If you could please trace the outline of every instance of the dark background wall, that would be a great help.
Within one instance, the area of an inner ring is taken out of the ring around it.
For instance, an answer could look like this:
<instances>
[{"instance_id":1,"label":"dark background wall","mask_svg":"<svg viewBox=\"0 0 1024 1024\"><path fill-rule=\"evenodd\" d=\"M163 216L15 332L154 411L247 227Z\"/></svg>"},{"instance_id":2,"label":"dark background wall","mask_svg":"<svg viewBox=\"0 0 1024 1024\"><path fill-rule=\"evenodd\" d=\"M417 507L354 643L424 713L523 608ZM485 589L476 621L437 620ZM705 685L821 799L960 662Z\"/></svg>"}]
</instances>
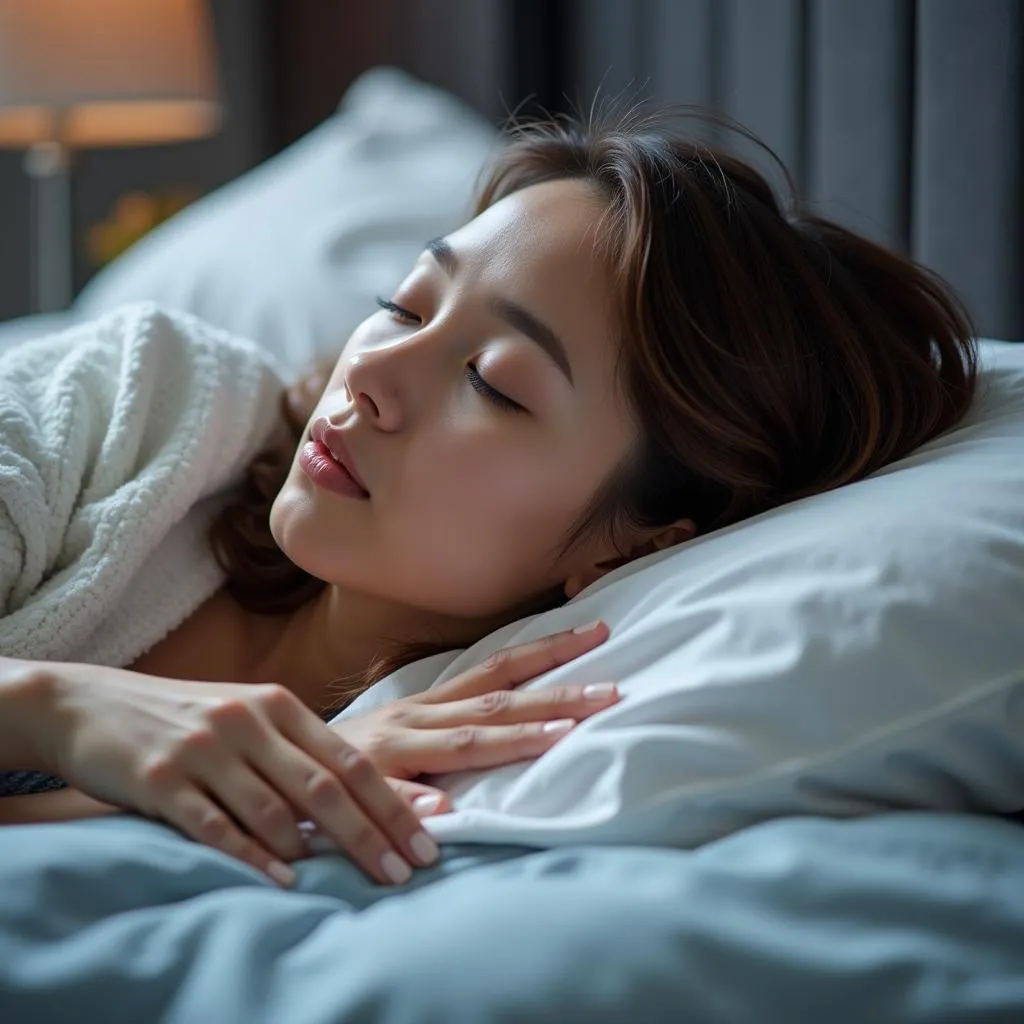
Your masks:
<instances>
[{"instance_id":1,"label":"dark background wall","mask_svg":"<svg viewBox=\"0 0 1024 1024\"><path fill-rule=\"evenodd\" d=\"M770 145L792 170L802 193L823 213L915 257L950 278L973 310L983 334L1024 338L1024 4L1019 0L373 0L211 0L227 116L222 133L211 139L176 146L83 152L77 158L74 192L78 287L92 272L81 245L88 226L108 215L115 199L129 190L184 186L201 193L229 180L293 141L330 114L350 82L371 65L393 64L453 91L499 124L512 111L587 109L596 93L702 104L737 117ZM0 150L0 319L28 312L28 188L18 153ZM706 141L724 143L771 171L751 145L712 134Z\"/></svg>"}]
</instances>

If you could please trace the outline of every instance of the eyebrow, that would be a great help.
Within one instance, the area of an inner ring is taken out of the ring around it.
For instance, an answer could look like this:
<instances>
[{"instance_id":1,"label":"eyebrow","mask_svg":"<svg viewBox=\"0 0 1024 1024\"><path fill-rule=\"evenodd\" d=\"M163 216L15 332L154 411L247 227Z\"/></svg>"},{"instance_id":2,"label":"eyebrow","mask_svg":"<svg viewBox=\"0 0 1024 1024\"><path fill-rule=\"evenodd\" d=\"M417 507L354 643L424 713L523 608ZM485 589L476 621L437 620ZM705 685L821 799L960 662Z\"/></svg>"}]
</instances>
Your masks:
<instances>
[{"instance_id":1,"label":"eyebrow","mask_svg":"<svg viewBox=\"0 0 1024 1024\"><path fill-rule=\"evenodd\" d=\"M494 297L489 306L496 315L536 344L554 361L572 386L574 386L572 370L565 345L553 329L542 320L517 303L505 298ZM429 252L448 276L454 276L458 269L459 261L453 249L445 239L440 237L429 240L423 248Z\"/></svg>"}]
</instances>

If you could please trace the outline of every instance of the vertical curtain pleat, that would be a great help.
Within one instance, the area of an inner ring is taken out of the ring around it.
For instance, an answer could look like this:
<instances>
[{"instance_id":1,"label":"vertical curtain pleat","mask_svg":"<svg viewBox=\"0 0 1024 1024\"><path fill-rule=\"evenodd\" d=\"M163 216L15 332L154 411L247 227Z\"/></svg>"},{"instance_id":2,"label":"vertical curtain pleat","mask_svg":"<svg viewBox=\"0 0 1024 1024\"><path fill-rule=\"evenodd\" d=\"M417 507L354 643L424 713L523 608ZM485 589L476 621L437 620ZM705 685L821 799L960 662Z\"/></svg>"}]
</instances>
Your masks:
<instances>
[{"instance_id":1,"label":"vertical curtain pleat","mask_svg":"<svg viewBox=\"0 0 1024 1024\"><path fill-rule=\"evenodd\" d=\"M390 17L387 29L396 36L392 42L402 66L421 77L466 98L496 122L510 113L508 91L512 79L511 66L514 56L507 47L510 23L509 10L501 0L396 0L391 4L362 4L363 19Z\"/></svg>"},{"instance_id":2,"label":"vertical curtain pleat","mask_svg":"<svg viewBox=\"0 0 1024 1024\"><path fill-rule=\"evenodd\" d=\"M1022 261L1022 122L1022 6L1019 0L987 0L983 3L966 3L961 0L931 0L917 5L915 136L911 235L914 256L953 282L975 316L982 334L1024 338L1024 265Z\"/></svg>"},{"instance_id":3,"label":"vertical curtain pleat","mask_svg":"<svg viewBox=\"0 0 1024 1024\"><path fill-rule=\"evenodd\" d=\"M649 0L647 4L635 5L634 9L651 15L641 27L639 61L650 77L650 96L659 101L687 103L707 107L713 102L714 55L711 44L713 0Z\"/></svg>"},{"instance_id":4,"label":"vertical curtain pleat","mask_svg":"<svg viewBox=\"0 0 1024 1024\"><path fill-rule=\"evenodd\" d=\"M748 128L774 151L793 176L798 187L802 186L803 166L802 80L804 72L802 0L718 0L720 52L714 58L720 62L716 107ZM756 145L729 132L720 139L729 149L756 165L777 189L782 190L783 178Z\"/></svg>"},{"instance_id":5,"label":"vertical curtain pleat","mask_svg":"<svg viewBox=\"0 0 1024 1024\"><path fill-rule=\"evenodd\" d=\"M644 78L638 77L639 31L647 19L639 17L630 0L569 0L568 23L571 27L570 81L567 91L573 106L586 114L595 98L618 97L624 94L638 94ZM649 72L645 70L642 77L647 78Z\"/></svg>"},{"instance_id":6,"label":"vertical curtain pleat","mask_svg":"<svg viewBox=\"0 0 1024 1024\"><path fill-rule=\"evenodd\" d=\"M808 52L811 57L807 86L808 118L806 191L816 210L883 244L902 251L908 248L913 54L913 5L907 0L812 0L809 11Z\"/></svg>"}]
</instances>

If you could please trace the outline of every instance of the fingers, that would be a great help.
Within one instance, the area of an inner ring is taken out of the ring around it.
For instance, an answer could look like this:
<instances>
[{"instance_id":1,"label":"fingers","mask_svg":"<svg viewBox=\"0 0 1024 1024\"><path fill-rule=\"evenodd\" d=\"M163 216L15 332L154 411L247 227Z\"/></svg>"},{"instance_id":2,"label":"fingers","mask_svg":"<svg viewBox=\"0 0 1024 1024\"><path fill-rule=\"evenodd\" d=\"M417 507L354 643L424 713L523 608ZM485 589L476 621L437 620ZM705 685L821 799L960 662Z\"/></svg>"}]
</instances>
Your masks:
<instances>
[{"instance_id":1,"label":"fingers","mask_svg":"<svg viewBox=\"0 0 1024 1024\"><path fill-rule=\"evenodd\" d=\"M224 757L220 763L210 766L203 781L209 786L209 780L215 780L216 789L211 788L219 803L251 836L282 861L293 861L305 855L306 847L290 804L245 762L235 758Z\"/></svg>"},{"instance_id":2,"label":"fingers","mask_svg":"<svg viewBox=\"0 0 1024 1024\"><path fill-rule=\"evenodd\" d=\"M302 857L306 848L294 814L311 820L370 876L383 884L403 883L411 877L411 863L428 864L437 859L438 849L409 805L394 792L367 756L338 737L291 693L274 685L251 690L246 701L227 701L206 713L210 729L196 732L179 763L158 759L146 775L150 791L159 801L160 813L192 836L258 865L272 877L281 874L279 859ZM188 817L179 808L183 788L190 808Z\"/></svg>"},{"instance_id":3,"label":"fingers","mask_svg":"<svg viewBox=\"0 0 1024 1024\"><path fill-rule=\"evenodd\" d=\"M393 792L367 758L354 748L349 748L348 756L330 769L294 748L292 757L270 751L260 769L274 779L284 795L301 810L369 875L383 884L402 884L412 876L410 861L426 864L437 857L431 840L422 833L417 817L403 800ZM294 767L280 767L285 760L294 760ZM422 834L428 842L416 839Z\"/></svg>"},{"instance_id":4,"label":"fingers","mask_svg":"<svg viewBox=\"0 0 1024 1024\"><path fill-rule=\"evenodd\" d=\"M463 725L448 729L409 730L400 741L415 744L415 759L424 774L439 774L448 772L483 769L537 757L546 752L575 727L576 723L572 718L553 721L533 722L502 726Z\"/></svg>"},{"instance_id":5,"label":"fingers","mask_svg":"<svg viewBox=\"0 0 1024 1024\"><path fill-rule=\"evenodd\" d=\"M469 725L491 726L568 718L580 721L618 702L620 696L617 687L611 683L594 683L582 685L564 685L531 690L496 690L473 697L437 705L415 707L415 716L410 716L409 726L424 728L435 728Z\"/></svg>"},{"instance_id":6,"label":"fingers","mask_svg":"<svg viewBox=\"0 0 1024 1024\"><path fill-rule=\"evenodd\" d=\"M281 708L277 724L281 732L270 731L252 755L259 772L272 781L293 805L309 816L339 847L350 855L368 874L384 884L400 884L411 877L411 864L426 865L434 862L439 854L435 843L423 829L413 809L388 784L369 758L361 751L342 740L297 700L295 706Z\"/></svg>"},{"instance_id":7,"label":"fingers","mask_svg":"<svg viewBox=\"0 0 1024 1024\"><path fill-rule=\"evenodd\" d=\"M604 642L610 636L606 623L599 621L587 627L579 627L523 644L500 649L492 654L480 665L472 668L421 696L420 703L429 705L452 700L457 697L469 697L497 689L510 689L579 657Z\"/></svg>"},{"instance_id":8,"label":"fingers","mask_svg":"<svg viewBox=\"0 0 1024 1024\"><path fill-rule=\"evenodd\" d=\"M240 829L223 810L206 795L193 786L185 785L176 792L174 797L161 812L160 816L196 841L213 847L256 868L281 887L290 887L294 881L294 871Z\"/></svg>"},{"instance_id":9,"label":"fingers","mask_svg":"<svg viewBox=\"0 0 1024 1024\"><path fill-rule=\"evenodd\" d=\"M449 796L442 790L424 784L397 778L387 778L388 785L411 807L418 817L422 818L450 812L452 807Z\"/></svg>"}]
</instances>

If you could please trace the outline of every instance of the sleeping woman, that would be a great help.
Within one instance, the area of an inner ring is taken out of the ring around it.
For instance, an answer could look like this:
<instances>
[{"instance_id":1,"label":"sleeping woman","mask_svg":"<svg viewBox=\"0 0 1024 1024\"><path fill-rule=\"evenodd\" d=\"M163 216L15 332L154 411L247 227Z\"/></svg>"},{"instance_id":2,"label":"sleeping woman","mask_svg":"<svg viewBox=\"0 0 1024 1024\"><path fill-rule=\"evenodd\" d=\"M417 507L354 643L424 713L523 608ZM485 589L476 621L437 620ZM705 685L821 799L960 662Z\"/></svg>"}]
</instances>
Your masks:
<instances>
[{"instance_id":1,"label":"sleeping woman","mask_svg":"<svg viewBox=\"0 0 1024 1024\"><path fill-rule=\"evenodd\" d=\"M282 392L278 421L240 484L224 494L205 539L220 568L213 593L194 605L174 597L174 573L160 578L161 593L176 610L156 644L106 664L33 656L31 647L0 659L0 765L12 793L27 779L44 781L0 800L0 822L52 821L125 809L161 819L289 884L290 862L305 854L299 822L310 818L378 882L399 884L438 855L421 817L447 809L446 796L415 780L421 775L492 766L539 756L577 723L619 699L611 683L522 691L518 685L591 649L609 635L604 623L510 650L430 691L327 726L323 719L399 666L434 652L468 646L504 624L564 604L617 566L788 502L860 479L956 424L971 403L977 367L973 324L950 288L929 270L775 196L763 176L738 158L688 139L673 112L634 111L517 126L494 157L472 220L426 246L396 290L381 298L335 359ZM3 617L16 614L27 589L3 580ZM168 313L164 328L188 338L196 323ZM120 522L125 547L145 529L145 519ZM7 429L0 442L10 453L21 435ZM13 371L2 380L4 390L20 386Z\"/></svg>"}]
</instances>

